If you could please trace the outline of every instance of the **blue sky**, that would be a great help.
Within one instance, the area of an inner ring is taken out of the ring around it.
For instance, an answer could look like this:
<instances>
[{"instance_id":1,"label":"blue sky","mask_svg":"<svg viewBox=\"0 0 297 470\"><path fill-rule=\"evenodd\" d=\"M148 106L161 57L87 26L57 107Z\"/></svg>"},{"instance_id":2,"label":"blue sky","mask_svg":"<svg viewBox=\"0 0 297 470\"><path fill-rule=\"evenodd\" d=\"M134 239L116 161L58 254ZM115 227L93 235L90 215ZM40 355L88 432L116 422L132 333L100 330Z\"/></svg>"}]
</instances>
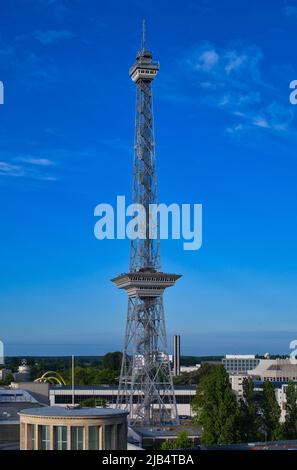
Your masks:
<instances>
[{"instance_id":1,"label":"blue sky","mask_svg":"<svg viewBox=\"0 0 297 470\"><path fill-rule=\"evenodd\" d=\"M297 337L297 266L296 109L289 101L289 83L297 77L296 41L297 37L297 1L275 0L259 2L254 0L166 0L154 1L126 0L105 2L92 0L15 0L0 6L0 76L5 88L5 103L0 108L0 337L6 345L6 354L99 354L122 347L127 301L125 294L115 289L109 279L129 268L129 245L127 241L97 241L93 235L95 205L101 202L115 203L117 195L126 195L129 201L131 189L135 88L127 73L140 44L140 26L143 15L147 18L148 44L162 68L154 83L155 131L160 202L203 203L203 248L196 252L183 250L182 241L162 241L163 270L178 272L184 277L164 295L169 343L174 333L182 334L182 354L212 354L260 352L289 352L289 342Z\"/></svg>"}]
</instances>

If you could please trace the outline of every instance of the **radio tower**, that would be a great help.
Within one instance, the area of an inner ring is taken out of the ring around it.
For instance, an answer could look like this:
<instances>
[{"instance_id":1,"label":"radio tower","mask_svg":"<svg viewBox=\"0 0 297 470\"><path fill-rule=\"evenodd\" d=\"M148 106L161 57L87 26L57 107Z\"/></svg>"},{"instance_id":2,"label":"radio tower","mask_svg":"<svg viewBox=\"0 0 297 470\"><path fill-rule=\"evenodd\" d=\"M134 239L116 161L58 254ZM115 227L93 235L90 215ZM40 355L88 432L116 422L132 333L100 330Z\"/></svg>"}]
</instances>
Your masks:
<instances>
[{"instance_id":1,"label":"radio tower","mask_svg":"<svg viewBox=\"0 0 297 470\"><path fill-rule=\"evenodd\" d=\"M160 244L158 220L154 222L149 209L151 204L157 204L157 183L153 119L152 82L159 70L159 63L153 61L152 54L146 47L146 25L143 21L141 50L137 54L135 63L130 69L130 77L136 85L136 109L132 197L133 203L142 205L145 209L145 217L141 224L142 236L131 241L130 254L130 267L129 272L112 279L118 288L126 290L128 295L128 309L124 347L117 406L130 411L130 425L155 426L179 423L168 355L163 300L164 289L173 285L180 276L175 274L166 274L161 271ZM155 232L155 238L150 237L150 224Z\"/></svg>"}]
</instances>

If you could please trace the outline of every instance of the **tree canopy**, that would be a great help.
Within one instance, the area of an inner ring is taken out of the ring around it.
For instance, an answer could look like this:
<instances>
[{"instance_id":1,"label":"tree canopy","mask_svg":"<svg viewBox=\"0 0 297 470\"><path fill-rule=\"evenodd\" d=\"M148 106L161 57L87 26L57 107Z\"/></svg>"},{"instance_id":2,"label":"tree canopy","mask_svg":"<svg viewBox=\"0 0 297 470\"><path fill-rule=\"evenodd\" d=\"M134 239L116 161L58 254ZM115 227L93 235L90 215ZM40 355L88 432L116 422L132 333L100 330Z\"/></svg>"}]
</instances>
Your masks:
<instances>
[{"instance_id":1,"label":"tree canopy","mask_svg":"<svg viewBox=\"0 0 297 470\"><path fill-rule=\"evenodd\" d=\"M201 381L198 385L196 395L193 401L193 409L196 414L196 421L202 425L203 431L201 438L201 442L205 444L228 444L238 442L239 438L238 420L239 412L236 398L231 388L228 374L222 364L211 368L208 374Z\"/></svg>"}]
</instances>

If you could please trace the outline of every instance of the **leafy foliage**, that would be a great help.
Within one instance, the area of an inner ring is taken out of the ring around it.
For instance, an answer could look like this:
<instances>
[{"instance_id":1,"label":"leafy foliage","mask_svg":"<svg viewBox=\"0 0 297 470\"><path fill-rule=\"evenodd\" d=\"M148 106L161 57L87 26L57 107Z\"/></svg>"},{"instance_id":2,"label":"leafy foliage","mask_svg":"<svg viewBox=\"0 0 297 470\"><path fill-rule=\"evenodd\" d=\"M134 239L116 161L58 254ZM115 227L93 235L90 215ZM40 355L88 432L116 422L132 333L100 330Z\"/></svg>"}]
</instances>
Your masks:
<instances>
[{"instance_id":1,"label":"leafy foliage","mask_svg":"<svg viewBox=\"0 0 297 470\"><path fill-rule=\"evenodd\" d=\"M193 401L193 409L196 413L196 421L203 426L203 432L201 438L201 442L205 444L228 444L238 442L239 438L238 420L239 416L239 412L236 398L231 388L228 375L223 365L218 365L211 368L209 373L201 380L197 387L196 395Z\"/></svg>"},{"instance_id":2,"label":"leafy foliage","mask_svg":"<svg viewBox=\"0 0 297 470\"><path fill-rule=\"evenodd\" d=\"M239 428L240 440L243 442L248 442L260 440L261 436L259 431L261 424L261 420L258 411L258 405L255 396L253 388L253 383L252 378L244 378L243 383L243 396L239 402Z\"/></svg>"},{"instance_id":3,"label":"leafy foliage","mask_svg":"<svg viewBox=\"0 0 297 470\"><path fill-rule=\"evenodd\" d=\"M108 369L116 371L120 371L121 367L122 359L122 353L117 351L118 352L110 352L103 356L101 363L102 368L104 369Z\"/></svg>"},{"instance_id":4,"label":"leafy foliage","mask_svg":"<svg viewBox=\"0 0 297 470\"><path fill-rule=\"evenodd\" d=\"M174 377L173 376L174 385L187 385L198 384L203 377L206 376L214 365L206 363L203 363L199 369L195 371L186 373L182 373L180 376Z\"/></svg>"},{"instance_id":5,"label":"leafy foliage","mask_svg":"<svg viewBox=\"0 0 297 470\"><path fill-rule=\"evenodd\" d=\"M262 415L262 428L264 432L266 440L276 440L281 439L282 435L282 428L279 420L280 420L281 411L276 399L275 394L274 387L272 383L265 379L263 387Z\"/></svg>"},{"instance_id":6,"label":"leafy foliage","mask_svg":"<svg viewBox=\"0 0 297 470\"><path fill-rule=\"evenodd\" d=\"M0 386L5 386L10 385L10 384L14 379L12 374L10 373L8 373L5 377L5 379L0 381Z\"/></svg>"},{"instance_id":7,"label":"leafy foliage","mask_svg":"<svg viewBox=\"0 0 297 470\"><path fill-rule=\"evenodd\" d=\"M192 447L192 442L188 435L187 431L184 430L179 433L176 439L177 440L167 440L162 444L161 449L164 450L183 449L187 449Z\"/></svg>"},{"instance_id":8,"label":"leafy foliage","mask_svg":"<svg viewBox=\"0 0 297 470\"><path fill-rule=\"evenodd\" d=\"M297 439L297 392L295 384L291 381L289 381L286 390L286 416L284 426L284 437L288 439Z\"/></svg>"},{"instance_id":9,"label":"leafy foliage","mask_svg":"<svg viewBox=\"0 0 297 470\"><path fill-rule=\"evenodd\" d=\"M89 399L82 400L80 403L81 406L86 407L94 407L98 406L105 407L107 406L107 403L105 399L101 398L87 398Z\"/></svg>"}]
</instances>

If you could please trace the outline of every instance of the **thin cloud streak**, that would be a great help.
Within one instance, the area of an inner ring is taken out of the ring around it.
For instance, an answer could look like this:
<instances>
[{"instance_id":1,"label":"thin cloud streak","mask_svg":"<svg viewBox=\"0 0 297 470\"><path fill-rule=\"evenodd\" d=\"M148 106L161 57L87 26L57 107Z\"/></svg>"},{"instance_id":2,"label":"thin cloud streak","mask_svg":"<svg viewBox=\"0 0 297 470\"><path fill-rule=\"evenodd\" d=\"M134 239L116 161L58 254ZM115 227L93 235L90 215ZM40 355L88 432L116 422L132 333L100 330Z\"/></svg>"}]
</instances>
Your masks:
<instances>
[{"instance_id":1,"label":"thin cloud streak","mask_svg":"<svg viewBox=\"0 0 297 470\"><path fill-rule=\"evenodd\" d=\"M290 137L297 135L292 124L295 116L294 109L288 102L284 102L281 92L262 75L262 65L264 57L262 50L255 45L232 44L226 47L219 47L209 42L203 42L188 50L183 57L178 60L175 80L168 81L166 89L161 96L166 99L176 103L197 105L217 109L229 116L230 122L225 129L229 135L242 134L255 130L272 132L276 135L286 135ZM184 77L183 81L184 85L183 90L179 91L178 86L181 70Z\"/></svg>"}]
</instances>

